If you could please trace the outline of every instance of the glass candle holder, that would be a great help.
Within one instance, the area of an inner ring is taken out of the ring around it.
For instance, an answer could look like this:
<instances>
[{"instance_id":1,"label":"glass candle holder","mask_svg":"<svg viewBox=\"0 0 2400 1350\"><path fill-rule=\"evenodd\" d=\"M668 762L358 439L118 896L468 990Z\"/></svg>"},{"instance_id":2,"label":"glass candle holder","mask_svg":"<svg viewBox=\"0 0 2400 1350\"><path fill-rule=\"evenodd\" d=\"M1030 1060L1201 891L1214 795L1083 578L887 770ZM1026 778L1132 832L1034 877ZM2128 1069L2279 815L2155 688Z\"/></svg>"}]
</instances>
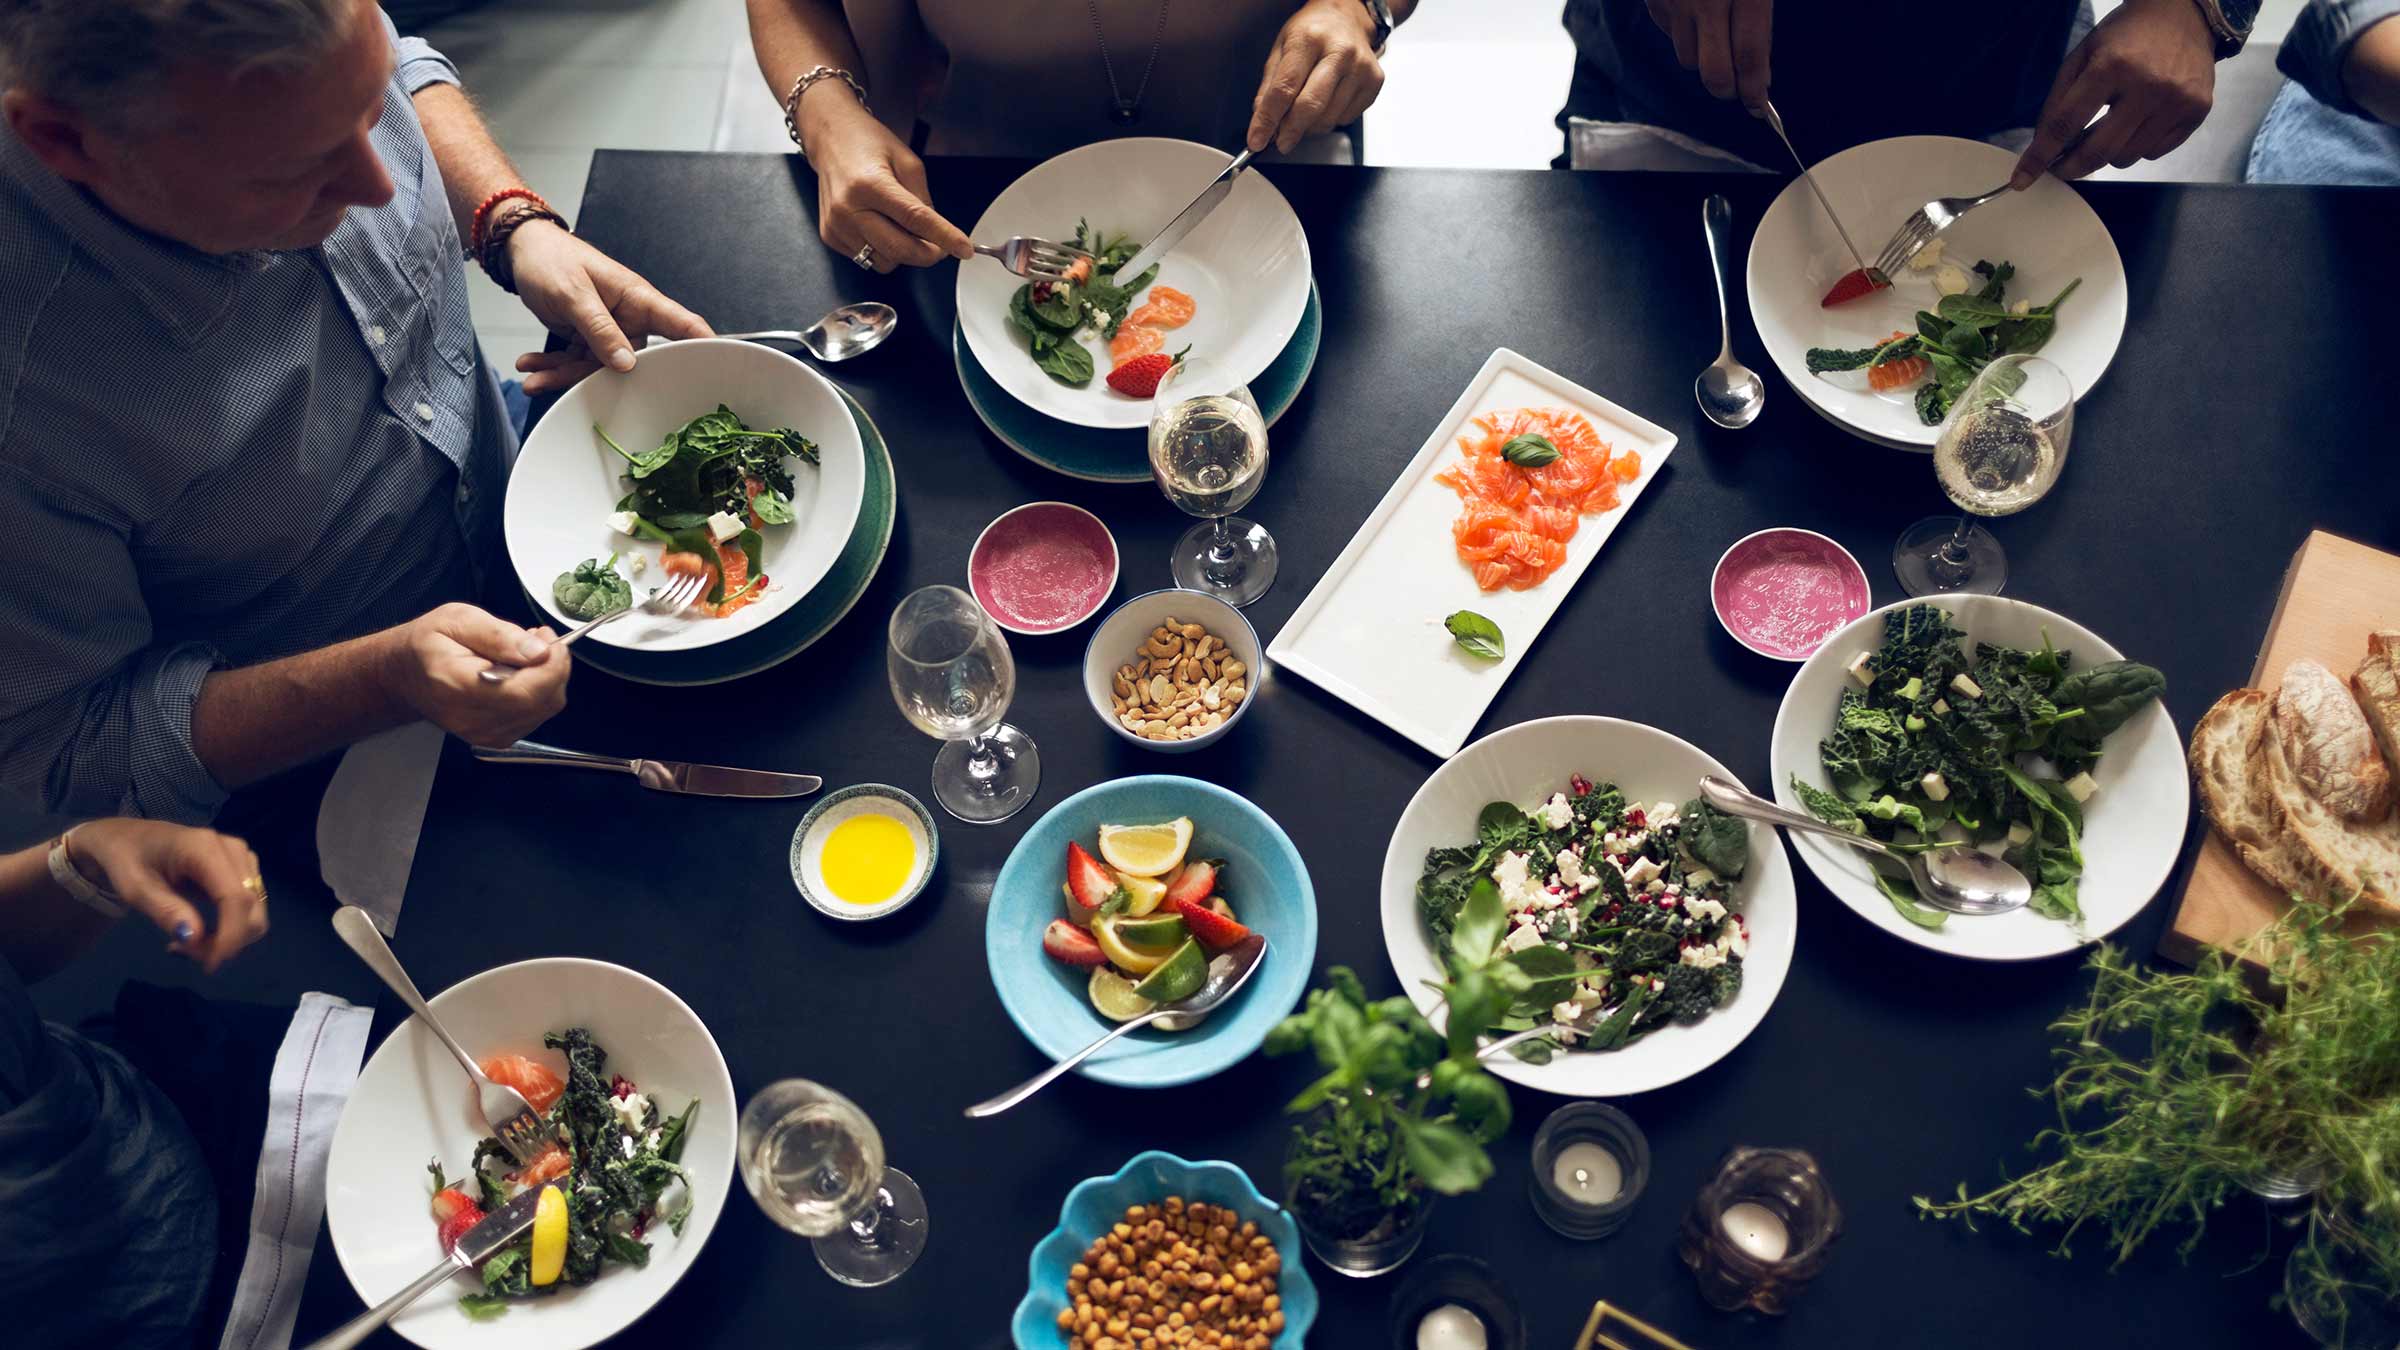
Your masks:
<instances>
[{"instance_id":1,"label":"glass candle holder","mask_svg":"<svg viewBox=\"0 0 2400 1350\"><path fill-rule=\"evenodd\" d=\"M1723 1311L1746 1307L1771 1315L1786 1311L1790 1297L1824 1267L1831 1243L1841 1234L1840 1210L1813 1157L1801 1150L1740 1146L1726 1153L1714 1178L1701 1189L1684 1218L1678 1241L1679 1255L1692 1272L1703 1300Z\"/></svg>"},{"instance_id":2,"label":"glass candle holder","mask_svg":"<svg viewBox=\"0 0 2400 1350\"><path fill-rule=\"evenodd\" d=\"M1466 1255L1446 1253L1418 1263L1392 1298L1387 1317L1388 1342L1392 1350L1525 1350L1528 1343L1522 1314L1513 1295L1486 1263Z\"/></svg>"},{"instance_id":3,"label":"glass candle holder","mask_svg":"<svg viewBox=\"0 0 2400 1350\"><path fill-rule=\"evenodd\" d=\"M1647 1184L1651 1162L1645 1135L1630 1117L1613 1106L1595 1102L1577 1102L1554 1111L1538 1129L1533 1145L1530 1197L1537 1214L1556 1231L1567 1237L1586 1240L1604 1237L1621 1227Z\"/></svg>"}]
</instances>

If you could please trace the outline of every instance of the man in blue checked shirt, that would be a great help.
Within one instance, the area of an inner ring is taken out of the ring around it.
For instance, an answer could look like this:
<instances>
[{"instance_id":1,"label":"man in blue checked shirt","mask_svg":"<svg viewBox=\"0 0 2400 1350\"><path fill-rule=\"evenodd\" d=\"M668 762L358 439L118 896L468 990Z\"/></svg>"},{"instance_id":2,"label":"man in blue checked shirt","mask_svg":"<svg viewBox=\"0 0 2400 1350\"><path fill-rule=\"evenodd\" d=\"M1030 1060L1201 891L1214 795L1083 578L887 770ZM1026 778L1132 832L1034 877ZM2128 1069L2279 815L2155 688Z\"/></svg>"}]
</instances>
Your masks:
<instances>
[{"instance_id":1,"label":"man in blue checked shirt","mask_svg":"<svg viewBox=\"0 0 2400 1350\"><path fill-rule=\"evenodd\" d=\"M371 0L0 0L0 538L9 541L0 597L0 778L61 813L209 820L232 791L418 718L477 743L507 743L562 708L571 661L546 630L524 631L468 604L487 580L504 585L497 524L516 439L470 324L462 242L548 326L579 339L575 352L520 360L530 393L564 386L601 363L627 370L646 334L705 335L706 323L573 235L529 194L435 50L397 36ZM476 677L494 661L525 667L496 686Z\"/></svg>"}]
</instances>

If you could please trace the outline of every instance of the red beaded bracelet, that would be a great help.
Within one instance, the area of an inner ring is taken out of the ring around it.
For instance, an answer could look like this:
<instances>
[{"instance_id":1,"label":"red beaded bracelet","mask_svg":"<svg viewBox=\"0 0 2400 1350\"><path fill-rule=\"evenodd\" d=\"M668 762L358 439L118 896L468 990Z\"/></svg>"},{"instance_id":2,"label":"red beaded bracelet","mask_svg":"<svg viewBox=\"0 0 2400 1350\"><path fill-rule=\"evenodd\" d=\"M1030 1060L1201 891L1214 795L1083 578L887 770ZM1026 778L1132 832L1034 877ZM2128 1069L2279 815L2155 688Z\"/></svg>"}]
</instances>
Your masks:
<instances>
[{"instance_id":1,"label":"red beaded bracelet","mask_svg":"<svg viewBox=\"0 0 2400 1350\"><path fill-rule=\"evenodd\" d=\"M495 191L483 200L472 217L466 256L477 257L483 252L486 229L492 210L504 201L514 198L522 198L534 204L544 211L551 211L550 205L540 195L529 188L518 186Z\"/></svg>"}]
</instances>

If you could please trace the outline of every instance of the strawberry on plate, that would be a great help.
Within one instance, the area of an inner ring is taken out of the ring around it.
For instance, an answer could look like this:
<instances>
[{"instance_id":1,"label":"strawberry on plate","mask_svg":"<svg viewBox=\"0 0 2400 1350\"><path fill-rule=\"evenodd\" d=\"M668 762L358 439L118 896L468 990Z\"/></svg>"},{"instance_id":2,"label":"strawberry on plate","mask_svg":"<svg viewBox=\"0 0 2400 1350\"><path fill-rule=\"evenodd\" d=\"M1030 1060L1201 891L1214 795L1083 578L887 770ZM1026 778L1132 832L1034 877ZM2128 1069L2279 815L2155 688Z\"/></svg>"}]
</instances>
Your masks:
<instances>
[{"instance_id":1,"label":"strawberry on plate","mask_svg":"<svg viewBox=\"0 0 2400 1350\"><path fill-rule=\"evenodd\" d=\"M1054 959L1073 967L1090 968L1106 964L1107 957L1092 934L1086 929L1064 919L1051 921L1043 935L1042 945L1045 952Z\"/></svg>"},{"instance_id":2,"label":"strawberry on plate","mask_svg":"<svg viewBox=\"0 0 2400 1350\"><path fill-rule=\"evenodd\" d=\"M444 1252L453 1250L459 1238L485 1217L485 1212L463 1191L455 1187L447 1187L435 1193L431 1206L433 1216L437 1221L437 1237Z\"/></svg>"},{"instance_id":3,"label":"strawberry on plate","mask_svg":"<svg viewBox=\"0 0 2400 1350\"><path fill-rule=\"evenodd\" d=\"M1821 307L1830 307L1857 299L1876 290L1888 288L1893 284L1884 274L1874 268L1859 268L1845 274L1834 283L1821 302Z\"/></svg>"},{"instance_id":4,"label":"strawberry on plate","mask_svg":"<svg viewBox=\"0 0 2400 1350\"><path fill-rule=\"evenodd\" d=\"M1135 357L1115 367L1106 378L1107 385L1118 392L1134 398L1150 398L1155 394L1162 377L1191 349L1187 348L1171 357L1162 352L1153 352Z\"/></svg>"},{"instance_id":5,"label":"strawberry on plate","mask_svg":"<svg viewBox=\"0 0 2400 1350\"><path fill-rule=\"evenodd\" d=\"M1067 845L1066 882L1068 896L1079 917L1086 920L1123 891L1115 873L1077 843L1071 840Z\"/></svg>"},{"instance_id":6,"label":"strawberry on plate","mask_svg":"<svg viewBox=\"0 0 2400 1350\"><path fill-rule=\"evenodd\" d=\"M1221 860L1202 859L1187 862L1169 882L1164 898L1168 903L1185 902L1203 905L1213 893L1223 864Z\"/></svg>"},{"instance_id":7,"label":"strawberry on plate","mask_svg":"<svg viewBox=\"0 0 2400 1350\"><path fill-rule=\"evenodd\" d=\"M1202 903L1176 899L1170 896L1166 903L1182 916L1187 928L1203 947L1212 952L1223 950L1250 936L1252 931L1248 927Z\"/></svg>"}]
</instances>

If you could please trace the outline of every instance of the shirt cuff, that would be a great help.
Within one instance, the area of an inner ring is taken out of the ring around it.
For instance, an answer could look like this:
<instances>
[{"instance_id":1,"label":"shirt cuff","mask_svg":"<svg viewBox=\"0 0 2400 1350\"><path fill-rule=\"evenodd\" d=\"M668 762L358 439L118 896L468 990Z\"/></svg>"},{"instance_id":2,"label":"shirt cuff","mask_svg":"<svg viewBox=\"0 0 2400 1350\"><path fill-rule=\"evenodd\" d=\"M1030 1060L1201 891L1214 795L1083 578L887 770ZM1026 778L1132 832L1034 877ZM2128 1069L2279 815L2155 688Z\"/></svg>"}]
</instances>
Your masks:
<instances>
[{"instance_id":1,"label":"shirt cuff","mask_svg":"<svg viewBox=\"0 0 2400 1350\"><path fill-rule=\"evenodd\" d=\"M443 84L457 86L462 83L459 72L449 59L420 37L397 38L395 45L396 76L405 92L412 96L430 85Z\"/></svg>"},{"instance_id":2,"label":"shirt cuff","mask_svg":"<svg viewBox=\"0 0 2400 1350\"><path fill-rule=\"evenodd\" d=\"M221 654L204 644L188 643L146 653L133 676L134 695L150 704L134 722L136 729L125 811L148 818L200 823L212 819L230 794L199 760L192 742L192 717L203 680L223 663Z\"/></svg>"}]
</instances>

